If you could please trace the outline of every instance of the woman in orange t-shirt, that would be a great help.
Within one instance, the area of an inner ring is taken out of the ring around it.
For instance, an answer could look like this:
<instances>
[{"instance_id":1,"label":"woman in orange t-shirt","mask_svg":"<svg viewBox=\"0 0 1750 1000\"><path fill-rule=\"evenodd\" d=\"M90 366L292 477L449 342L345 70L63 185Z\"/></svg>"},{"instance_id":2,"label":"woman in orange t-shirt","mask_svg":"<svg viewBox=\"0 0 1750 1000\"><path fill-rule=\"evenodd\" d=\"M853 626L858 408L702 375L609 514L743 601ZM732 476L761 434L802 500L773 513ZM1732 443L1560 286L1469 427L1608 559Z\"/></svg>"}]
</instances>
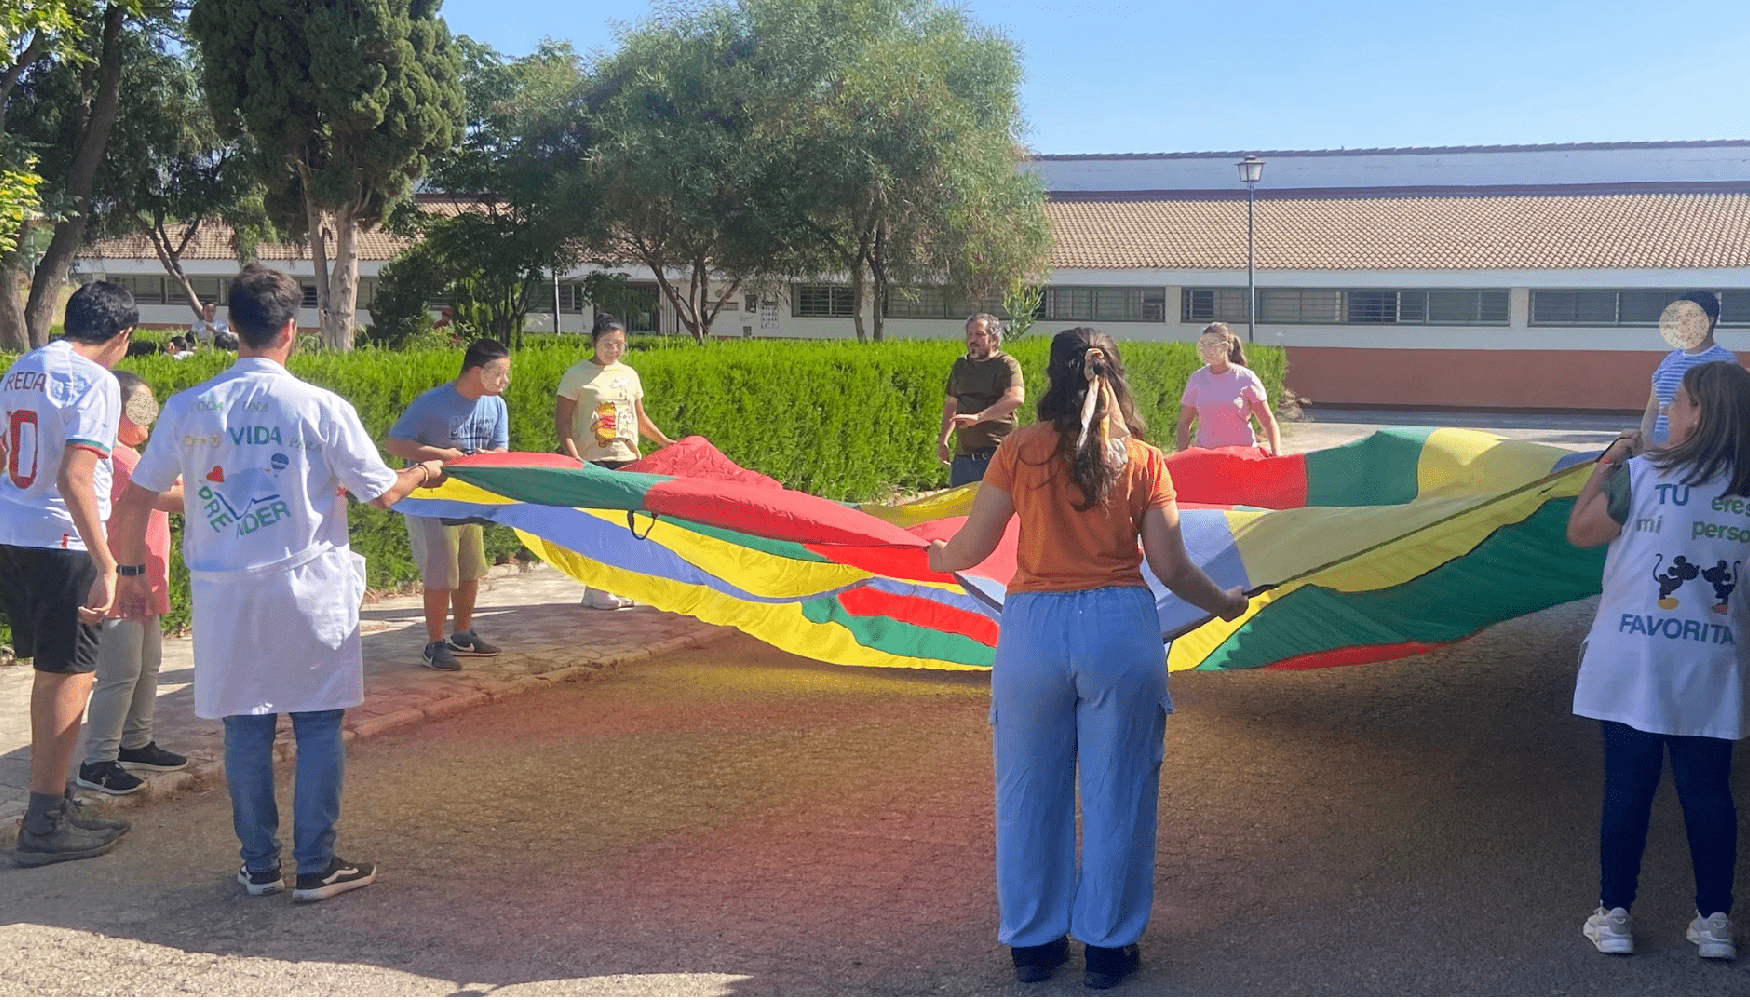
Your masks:
<instances>
[{"instance_id":1,"label":"woman in orange t-shirt","mask_svg":"<svg viewBox=\"0 0 1750 1000\"><path fill-rule=\"evenodd\" d=\"M1016 575L1008 587L992 678L1000 941L1010 945L1018 980L1040 982L1068 958L1068 933L1086 945L1086 986L1109 990L1139 966L1137 942L1152 908L1157 805L1168 697L1165 654L1155 601L1140 570L1142 559L1182 599L1231 621L1248 606L1240 590L1222 590L1190 560L1184 546L1172 486L1161 452L1140 440L1146 428L1135 412L1118 350L1109 336L1089 327L1058 333L1051 346L1048 391L1037 405L1038 423L1011 433L999 446L964 525L950 541L931 543L930 567L943 573L972 568L993 552L1012 514L1020 517ZM1078 761L1082 796L1082 857L1078 875L1075 818Z\"/></svg>"}]
</instances>

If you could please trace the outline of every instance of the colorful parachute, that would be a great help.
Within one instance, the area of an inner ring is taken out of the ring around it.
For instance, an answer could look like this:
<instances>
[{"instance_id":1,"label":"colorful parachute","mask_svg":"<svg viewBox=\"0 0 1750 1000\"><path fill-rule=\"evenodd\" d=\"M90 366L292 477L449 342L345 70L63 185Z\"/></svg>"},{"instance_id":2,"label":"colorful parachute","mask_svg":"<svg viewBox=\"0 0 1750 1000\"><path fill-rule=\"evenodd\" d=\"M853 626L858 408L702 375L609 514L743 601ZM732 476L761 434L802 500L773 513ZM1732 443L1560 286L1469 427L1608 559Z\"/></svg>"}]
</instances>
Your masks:
<instances>
[{"instance_id":1,"label":"colorful parachute","mask_svg":"<svg viewBox=\"0 0 1750 1000\"><path fill-rule=\"evenodd\" d=\"M1171 669L1306 668L1384 660L1456 641L1494 623L1598 592L1603 550L1574 550L1563 539L1567 512L1585 477L1585 455L1466 430L1395 427L1343 447L1274 459L1249 448L1186 452L1169 458L1190 555L1222 586L1240 586L1254 597L1247 615L1233 623L1212 621L1147 577L1155 589ZM845 665L953 669L989 668L1007 580L1014 570L1015 525L989 560L962 575L933 574L926 565L928 540L952 536L970 508L975 485L905 504L849 506L795 491L732 463L701 438L690 438L615 472L549 454L476 455L450 465L450 481L402 501L397 510L423 516L484 518L511 526L537 555L580 580L658 608L736 627L790 652Z\"/></svg>"}]
</instances>

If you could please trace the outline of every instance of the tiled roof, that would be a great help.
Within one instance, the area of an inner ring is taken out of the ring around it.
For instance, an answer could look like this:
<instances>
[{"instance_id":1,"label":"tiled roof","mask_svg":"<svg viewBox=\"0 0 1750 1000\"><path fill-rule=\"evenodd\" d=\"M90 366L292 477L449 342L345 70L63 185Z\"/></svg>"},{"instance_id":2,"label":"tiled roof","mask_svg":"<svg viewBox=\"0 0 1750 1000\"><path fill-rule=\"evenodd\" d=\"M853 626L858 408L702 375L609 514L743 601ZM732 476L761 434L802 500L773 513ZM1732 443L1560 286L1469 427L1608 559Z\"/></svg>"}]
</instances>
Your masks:
<instances>
[{"instance_id":1,"label":"tiled roof","mask_svg":"<svg viewBox=\"0 0 1750 1000\"><path fill-rule=\"evenodd\" d=\"M1261 269L1431 269L1716 268L1750 266L1750 192L1661 194L1480 196L1260 197L1256 201L1255 260ZM1055 200L1047 206L1057 237L1050 263L1053 268L1138 269L1244 269L1247 208L1244 199L1177 198L1156 200L1116 197Z\"/></svg>"},{"instance_id":2,"label":"tiled roof","mask_svg":"<svg viewBox=\"0 0 1750 1000\"><path fill-rule=\"evenodd\" d=\"M1737 147L1750 145L1750 139L1715 139L1708 140L1588 142L1475 145L1282 150L1250 150L1179 152L1084 154L1034 154L1032 158L1040 160L1125 160L1230 158L1254 155L1269 157L1412 155L1484 153L1551 152L1581 152L1630 149L1685 149L1719 147Z\"/></svg>"},{"instance_id":3,"label":"tiled roof","mask_svg":"<svg viewBox=\"0 0 1750 1000\"><path fill-rule=\"evenodd\" d=\"M232 260L236 257L233 229L221 223L205 223L182 256L185 261L208 260ZM102 258L116 260L156 260L156 253L148 236L142 233L122 237L100 240L79 255L86 258ZM387 261L402 253L413 241L378 228L360 234L357 244L360 261ZM312 253L306 244L263 243L256 247L257 258L263 262L309 260ZM434 214L454 217L472 203L450 198L434 198L423 196L419 200L421 210ZM180 228L172 229L173 238L180 236Z\"/></svg>"},{"instance_id":4,"label":"tiled roof","mask_svg":"<svg viewBox=\"0 0 1750 1000\"><path fill-rule=\"evenodd\" d=\"M1365 196L1296 197L1286 194L1260 195L1256 203L1256 264L1261 269L1416 270L1750 267L1750 191L1602 194L1382 194L1376 189ZM1053 268L1116 269L1244 269L1247 206L1242 198L1188 194L1132 195L1075 195L1052 201L1046 206L1057 236L1050 263ZM139 235L102 241L83 255L88 258L156 260L148 239ZM215 224L204 228L184 259L232 259L231 231ZM360 236L360 260L388 261L406 247L407 240L377 230ZM257 254L264 261L309 259L305 246L263 244ZM453 215L461 203L426 199L426 209Z\"/></svg>"}]
</instances>

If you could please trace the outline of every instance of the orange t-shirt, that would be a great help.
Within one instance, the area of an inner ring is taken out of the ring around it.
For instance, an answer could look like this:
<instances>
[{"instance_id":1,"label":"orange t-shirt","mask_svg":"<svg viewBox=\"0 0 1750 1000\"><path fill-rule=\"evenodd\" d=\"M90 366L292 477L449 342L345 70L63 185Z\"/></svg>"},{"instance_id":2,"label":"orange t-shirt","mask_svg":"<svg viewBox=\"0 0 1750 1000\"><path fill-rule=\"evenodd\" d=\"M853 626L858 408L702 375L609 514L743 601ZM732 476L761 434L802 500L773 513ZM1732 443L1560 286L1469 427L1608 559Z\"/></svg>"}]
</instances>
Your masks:
<instances>
[{"instance_id":1,"label":"orange t-shirt","mask_svg":"<svg viewBox=\"0 0 1750 1000\"><path fill-rule=\"evenodd\" d=\"M983 482L1010 493L1020 521L1015 576L1007 588L1011 591L1063 591L1113 587L1145 587L1139 538L1145 511L1174 503L1175 494L1163 455L1156 448L1133 439L1127 443L1129 460L1103 505L1079 512L1074 506L1083 502L1083 493L1071 479L1064 459L1057 452L1058 434L1048 422L1018 429L1002 441L987 470Z\"/></svg>"}]
</instances>

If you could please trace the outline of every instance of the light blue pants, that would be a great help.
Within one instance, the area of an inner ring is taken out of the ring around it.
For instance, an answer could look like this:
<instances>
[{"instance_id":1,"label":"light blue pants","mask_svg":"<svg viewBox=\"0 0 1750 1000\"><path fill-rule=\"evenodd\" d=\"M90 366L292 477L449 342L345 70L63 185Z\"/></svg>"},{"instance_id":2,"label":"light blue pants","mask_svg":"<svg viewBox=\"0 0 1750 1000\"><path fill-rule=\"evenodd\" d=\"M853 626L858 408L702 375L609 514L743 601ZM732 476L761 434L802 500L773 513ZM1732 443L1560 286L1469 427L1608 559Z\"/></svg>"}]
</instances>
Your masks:
<instances>
[{"instance_id":1,"label":"light blue pants","mask_svg":"<svg viewBox=\"0 0 1750 1000\"><path fill-rule=\"evenodd\" d=\"M323 872L331 862L344 776L345 755L341 725L345 710L290 713L297 749L294 791L294 855L299 873ZM279 815L276 801L272 751L278 714L224 716L226 779L232 801L234 827L241 844L240 856L250 871L268 871L280 865Z\"/></svg>"},{"instance_id":2,"label":"light blue pants","mask_svg":"<svg viewBox=\"0 0 1750 1000\"><path fill-rule=\"evenodd\" d=\"M1001 942L1016 947L1040 946L1069 933L1087 945L1116 949L1140 939L1152 908L1159 774L1164 752L1165 714L1171 710L1164 650L1153 597L1143 588L1105 588L1081 591L1010 593L1004 609L991 682L996 788L996 858ZM1082 814L1082 856L1078 874L1075 814L1078 767Z\"/></svg>"}]
</instances>

